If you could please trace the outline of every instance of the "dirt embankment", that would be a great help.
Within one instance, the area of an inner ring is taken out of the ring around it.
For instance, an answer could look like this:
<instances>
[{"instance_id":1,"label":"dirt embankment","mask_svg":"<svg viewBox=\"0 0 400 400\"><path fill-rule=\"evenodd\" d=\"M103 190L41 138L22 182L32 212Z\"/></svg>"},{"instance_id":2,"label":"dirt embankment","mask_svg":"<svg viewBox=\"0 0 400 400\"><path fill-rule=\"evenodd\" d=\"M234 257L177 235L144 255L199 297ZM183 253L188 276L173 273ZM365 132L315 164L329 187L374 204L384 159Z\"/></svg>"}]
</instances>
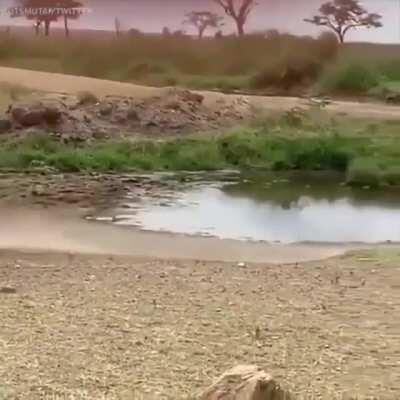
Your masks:
<instances>
[{"instance_id":1,"label":"dirt embankment","mask_svg":"<svg viewBox=\"0 0 400 400\"><path fill-rule=\"evenodd\" d=\"M234 101L228 103L221 98L212 109L204 103L204 96L200 94L178 89L170 89L157 96L142 99L133 97L107 96L100 99L90 92L81 92L76 95L66 94L46 94L31 96L30 101L15 102L9 106L5 116L0 121L0 131L24 134L46 131L64 140L80 140L112 138L136 134L165 135L197 132L214 130L218 128L236 125L245 119L251 118L253 111L247 100L243 98L238 98Z\"/></svg>"},{"instance_id":2,"label":"dirt embankment","mask_svg":"<svg viewBox=\"0 0 400 400\"><path fill-rule=\"evenodd\" d=\"M32 90L46 92L71 95L76 95L80 92L87 91L102 99L107 96L116 97L133 98L137 101L144 101L150 98L162 98L171 90L148 87L126 83L75 76L2 67L0 67L0 82L4 82L10 85L21 85ZM235 104L243 102L262 111L271 112L277 112L288 111L295 107L319 107L319 103L312 103L307 99L292 97L275 97L228 95L212 92L195 92L203 96L204 101L201 103L209 110L219 111L222 103L224 109L233 107L231 112L235 112ZM350 117L359 118L400 119L400 107L377 103L344 101L337 100L323 108L329 112L349 115Z\"/></svg>"}]
</instances>

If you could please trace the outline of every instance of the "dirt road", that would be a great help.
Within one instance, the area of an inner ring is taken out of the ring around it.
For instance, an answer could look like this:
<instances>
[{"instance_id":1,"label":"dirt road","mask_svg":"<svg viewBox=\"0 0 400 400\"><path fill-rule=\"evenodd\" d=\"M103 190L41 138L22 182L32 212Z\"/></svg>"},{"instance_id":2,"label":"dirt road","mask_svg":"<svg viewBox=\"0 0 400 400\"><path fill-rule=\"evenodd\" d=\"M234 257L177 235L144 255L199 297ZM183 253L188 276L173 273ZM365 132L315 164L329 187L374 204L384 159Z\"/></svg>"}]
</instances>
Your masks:
<instances>
[{"instance_id":1,"label":"dirt road","mask_svg":"<svg viewBox=\"0 0 400 400\"><path fill-rule=\"evenodd\" d=\"M139 98L144 98L154 96L160 94L164 89L148 87L126 83L76 76L34 71L4 67L0 67L0 83L5 82L9 84L21 85L30 89L48 92L54 92L74 94L80 91L89 91L100 97L108 95L133 96ZM342 113L350 115L354 117L360 117L390 119L400 119L400 107L386 105L375 103L362 103L346 101L335 101L326 107L326 110L335 113ZM292 97L272 97L228 95L212 92L201 92L205 97L206 104L210 105L222 98L226 101L238 99L236 97L244 97L248 99L250 103L267 111L284 111L289 110L294 107L309 106L308 100Z\"/></svg>"}]
</instances>

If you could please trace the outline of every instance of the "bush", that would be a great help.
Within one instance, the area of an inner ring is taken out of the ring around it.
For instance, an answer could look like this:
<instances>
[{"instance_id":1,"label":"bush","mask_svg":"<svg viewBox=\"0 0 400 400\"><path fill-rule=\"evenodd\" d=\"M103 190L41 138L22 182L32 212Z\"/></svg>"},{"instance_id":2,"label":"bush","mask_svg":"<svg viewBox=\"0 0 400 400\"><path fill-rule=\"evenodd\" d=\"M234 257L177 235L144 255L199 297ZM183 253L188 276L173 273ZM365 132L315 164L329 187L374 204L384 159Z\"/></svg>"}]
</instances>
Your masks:
<instances>
[{"instance_id":1,"label":"bush","mask_svg":"<svg viewBox=\"0 0 400 400\"><path fill-rule=\"evenodd\" d=\"M320 34L316 43L316 53L320 60L331 61L335 60L337 58L339 51L339 44L337 38L335 34L330 32L324 32Z\"/></svg>"},{"instance_id":2,"label":"bush","mask_svg":"<svg viewBox=\"0 0 400 400\"><path fill-rule=\"evenodd\" d=\"M400 185L400 166L388 166L383 172L383 181L389 185L391 185L395 186Z\"/></svg>"},{"instance_id":3,"label":"bush","mask_svg":"<svg viewBox=\"0 0 400 400\"><path fill-rule=\"evenodd\" d=\"M95 104L99 102L99 100L96 96L96 95L88 91L82 91L77 94L78 101L80 105L84 105Z\"/></svg>"},{"instance_id":4,"label":"bush","mask_svg":"<svg viewBox=\"0 0 400 400\"><path fill-rule=\"evenodd\" d=\"M338 92L354 94L357 93L365 93L378 85L380 81L379 75L373 68L357 62L343 62L334 67L325 70L319 80L319 87L322 91L331 92Z\"/></svg>"},{"instance_id":5,"label":"bush","mask_svg":"<svg viewBox=\"0 0 400 400\"><path fill-rule=\"evenodd\" d=\"M138 79L145 78L151 74L163 74L167 72L167 70L164 66L160 64L156 64L145 62L141 62L139 63L133 63L129 65L124 75L124 79Z\"/></svg>"},{"instance_id":6,"label":"bush","mask_svg":"<svg viewBox=\"0 0 400 400\"><path fill-rule=\"evenodd\" d=\"M290 55L291 56L284 56L275 62L269 64L251 78L250 86L255 89L262 89L270 87L274 87L288 90L292 88L309 84L316 80L321 70L321 63L312 58L308 59L306 57Z\"/></svg>"},{"instance_id":7,"label":"bush","mask_svg":"<svg viewBox=\"0 0 400 400\"><path fill-rule=\"evenodd\" d=\"M383 181L383 171L375 160L367 158L355 158L350 164L347 171L347 184L354 186L368 186L372 188L376 188L382 185Z\"/></svg>"}]
</instances>

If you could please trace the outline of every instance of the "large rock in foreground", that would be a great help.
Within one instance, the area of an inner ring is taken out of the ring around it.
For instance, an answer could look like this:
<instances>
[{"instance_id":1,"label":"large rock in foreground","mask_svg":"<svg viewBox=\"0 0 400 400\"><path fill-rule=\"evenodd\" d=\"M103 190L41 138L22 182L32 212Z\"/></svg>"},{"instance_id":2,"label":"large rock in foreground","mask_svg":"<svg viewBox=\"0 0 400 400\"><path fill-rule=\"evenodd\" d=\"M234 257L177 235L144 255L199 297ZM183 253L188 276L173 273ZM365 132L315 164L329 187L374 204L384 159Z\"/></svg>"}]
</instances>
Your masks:
<instances>
[{"instance_id":1,"label":"large rock in foreground","mask_svg":"<svg viewBox=\"0 0 400 400\"><path fill-rule=\"evenodd\" d=\"M256 366L252 365L239 365L227 371L219 377L217 381L202 394L200 396L200 400L293 400L293 398L278 385L271 376Z\"/></svg>"},{"instance_id":2,"label":"large rock in foreground","mask_svg":"<svg viewBox=\"0 0 400 400\"><path fill-rule=\"evenodd\" d=\"M33 102L35 103L17 104L13 105L11 109L11 114L13 121L23 127L44 126L54 126L60 121L62 113L58 104L54 103L46 102Z\"/></svg>"}]
</instances>

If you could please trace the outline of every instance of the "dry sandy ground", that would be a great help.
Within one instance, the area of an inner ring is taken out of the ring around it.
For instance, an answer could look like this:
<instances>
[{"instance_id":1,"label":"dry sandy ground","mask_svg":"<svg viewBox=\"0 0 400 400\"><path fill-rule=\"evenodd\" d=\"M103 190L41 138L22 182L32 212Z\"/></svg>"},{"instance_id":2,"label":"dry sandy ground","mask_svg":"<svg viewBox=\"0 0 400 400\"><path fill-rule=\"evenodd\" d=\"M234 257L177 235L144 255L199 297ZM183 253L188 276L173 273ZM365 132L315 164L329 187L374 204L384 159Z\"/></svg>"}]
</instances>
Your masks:
<instances>
[{"instance_id":1,"label":"dry sandy ground","mask_svg":"<svg viewBox=\"0 0 400 400\"><path fill-rule=\"evenodd\" d=\"M0 83L4 82L8 84L21 85L27 88L47 92L55 92L75 94L80 91L89 91L100 97L108 95L133 96L139 98L149 97L160 94L163 89L154 88L119 82L52 73L34 71L4 67L0 67ZM367 118L395 119L400 118L400 107L392 106L381 104L352 102L344 101L335 101L334 103L326 107L326 110L336 113L342 113L350 115L354 117ZM275 112L286 111L295 107L308 106L308 101L299 98L289 97L281 97L239 96L248 98L250 103L264 110ZM222 97L227 101L236 99L238 95L225 95L220 93L210 92L202 92L205 96L205 103L211 106L216 101Z\"/></svg>"},{"instance_id":2,"label":"dry sandy ground","mask_svg":"<svg viewBox=\"0 0 400 400\"><path fill-rule=\"evenodd\" d=\"M20 249L38 251L56 251L77 253L126 255L151 257L165 259L177 259L190 260L197 259L206 261L249 262L285 263L311 261L340 255L357 246L351 246L323 244L299 244L287 245L219 239L210 237L201 237L164 233L139 231L132 228L112 225L108 223L100 223L85 221L77 217L76 210L57 207L53 209L17 208L0 206L0 249Z\"/></svg>"},{"instance_id":3,"label":"dry sandy ground","mask_svg":"<svg viewBox=\"0 0 400 400\"><path fill-rule=\"evenodd\" d=\"M262 264L240 267L236 264L187 261L163 261L125 257L69 255L45 253L34 254L6 251L0 252L0 285L16 289L16 293L0 293L0 398L27 400L50 399L108 400L121 399L184 399L206 386L218 375L231 366L242 363L256 363L272 374L301 399L392 399L398 399L400 391L400 285L399 251L393 251L390 257L370 255L346 256L322 262L276 266Z\"/></svg>"}]
</instances>

